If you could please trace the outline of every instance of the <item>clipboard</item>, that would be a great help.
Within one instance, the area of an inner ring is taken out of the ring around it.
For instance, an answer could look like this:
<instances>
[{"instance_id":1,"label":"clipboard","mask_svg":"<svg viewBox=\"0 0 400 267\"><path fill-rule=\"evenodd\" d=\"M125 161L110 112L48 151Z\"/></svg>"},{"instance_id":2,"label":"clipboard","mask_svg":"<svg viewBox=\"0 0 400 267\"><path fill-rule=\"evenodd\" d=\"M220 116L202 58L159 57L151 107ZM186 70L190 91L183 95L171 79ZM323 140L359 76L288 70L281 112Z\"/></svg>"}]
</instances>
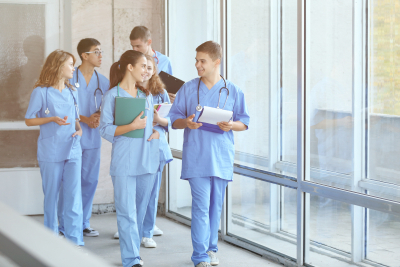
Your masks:
<instances>
[{"instance_id":1,"label":"clipboard","mask_svg":"<svg viewBox=\"0 0 400 267\"><path fill-rule=\"evenodd\" d=\"M165 85L166 86L165 90L166 89L168 93L176 94L181 87L185 82L163 71L162 70L159 74L159 76Z\"/></svg>"},{"instance_id":2,"label":"clipboard","mask_svg":"<svg viewBox=\"0 0 400 267\"><path fill-rule=\"evenodd\" d=\"M115 125L120 126L129 124L143 111L144 113L141 118L143 119L145 115L145 110L146 98L119 97L115 97ZM144 129L136 129L138 130L131 131L122 135L131 138L144 138Z\"/></svg>"},{"instance_id":3,"label":"clipboard","mask_svg":"<svg viewBox=\"0 0 400 267\"><path fill-rule=\"evenodd\" d=\"M220 134L223 134L224 132L225 131L221 130L217 124L217 122L227 122L231 120L233 115L233 111L226 110L204 106L197 120L198 123L202 123L202 125L197 129L213 132Z\"/></svg>"}]
</instances>

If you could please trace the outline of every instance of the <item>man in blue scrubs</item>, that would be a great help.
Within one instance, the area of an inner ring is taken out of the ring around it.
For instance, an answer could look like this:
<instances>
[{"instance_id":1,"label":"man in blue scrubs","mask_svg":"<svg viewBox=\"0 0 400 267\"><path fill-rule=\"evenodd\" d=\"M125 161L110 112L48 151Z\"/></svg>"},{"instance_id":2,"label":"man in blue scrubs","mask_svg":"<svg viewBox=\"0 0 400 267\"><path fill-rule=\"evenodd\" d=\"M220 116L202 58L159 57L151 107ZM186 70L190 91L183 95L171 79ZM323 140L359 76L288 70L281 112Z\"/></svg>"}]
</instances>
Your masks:
<instances>
[{"instance_id":1,"label":"man in blue scrubs","mask_svg":"<svg viewBox=\"0 0 400 267\"><path fill-rule=\"evenodd\" d=\"M131 32L130 37L130 42L133 50L138 51L153 57L157 65L158 73L162 71L172 75L172 68L171 63L169 57L168 57L161 53L152 49L152 45L151 32L147 27L143 26L135 26ZM175 98L175 94L168 93L170 98L172 104Z\"/></svg>"},{"instance_id":2,"label":"man in blue scrubs","mask_svg":"<svg viewBox=\"0 0 400 267\"><path fill-rule=\"evenodd\" d=\"M82 63L74 73L74 75L70 82L78 90L81 125L83 132L81 141L82 153L81 185L82 189L83 225L83 235L93 237L98 236L99 232L90 227L90 221L94 195L98 184L100 163L101 137L99 131L100 109L103 95L109 88L109 80L94 69L101 66L102 60L102 53L99 40L91 38L87 38L82 40L78 43L77 50ZM62 211L59 207L59 225L60 232L64 232L63 217ZM63 196L60 191L59 206L62 207Z\"/></svg>"},{"instance_id":3,"label":"man in blue scrubs","mask_svg":"<svg viewBox=\"0 0 400 267\"><path fill-rule=\"evenodd\" d=\"M222 50L219 44L210 40L196 48L196 68L200 77L185 83L178 92L174 103L169 114L173 129L184 129L184 136L181 179L189 180L192 197L192 215L191 232L193 249L192 260L196 267L204 267L212 265L218 265L219 261L216 255L218 238L218 231L226 185L233 179L234 147L234 140L233 131L243 131L248 129L250 119L242 90L236 85L220 76L220 65L222 57ZM201 110L197 110L196 106L217 108L218 104L221 109L232 111L233 115L229 122L219 122L218 126L224 133L211 132L201 127L203 123L197 123ZM229 93L223 88L227 88Z\"/></svg>"}]
</instances>

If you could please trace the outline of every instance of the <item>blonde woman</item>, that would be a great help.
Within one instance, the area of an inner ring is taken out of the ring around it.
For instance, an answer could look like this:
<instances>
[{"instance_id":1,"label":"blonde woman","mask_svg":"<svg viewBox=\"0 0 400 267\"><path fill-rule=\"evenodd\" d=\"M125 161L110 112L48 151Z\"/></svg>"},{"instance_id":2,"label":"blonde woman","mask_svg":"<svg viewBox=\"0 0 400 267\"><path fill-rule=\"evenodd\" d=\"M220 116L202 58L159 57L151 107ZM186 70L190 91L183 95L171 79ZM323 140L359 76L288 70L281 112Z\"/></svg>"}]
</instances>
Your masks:
<instances>
[{"instance_id":1,"label":"blonde woman","mask_svg":"<svg viewBox=\"0 0 400 267\"><path fill-rule=\"evenodd\" d=\"M75 59L73 55L61 50L56 50L48 56L42 69L39 78L31 95L29 105L25 117L26 126L40 126L37 155L42 178L42 184L44 195L44 225L51 229L54 233L58 235L57 204L59 191L62 183L64 198L64 215L65 237L80 246L84 246L82 227L81 169L81 149L80 140L82 132L79 122L78 105L78 93L70 84L68 80L73 77Z\"/></svg>"}]
</instances>

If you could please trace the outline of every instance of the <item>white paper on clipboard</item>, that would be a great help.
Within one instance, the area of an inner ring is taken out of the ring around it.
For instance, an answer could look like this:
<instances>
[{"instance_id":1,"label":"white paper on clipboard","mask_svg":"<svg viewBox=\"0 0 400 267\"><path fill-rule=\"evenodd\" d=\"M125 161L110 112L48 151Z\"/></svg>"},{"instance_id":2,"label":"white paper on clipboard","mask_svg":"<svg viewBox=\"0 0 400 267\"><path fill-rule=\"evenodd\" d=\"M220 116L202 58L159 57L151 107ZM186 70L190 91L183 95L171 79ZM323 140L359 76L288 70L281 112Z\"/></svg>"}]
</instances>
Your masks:
<instances>
[{"instance_id":1,"label":"white paper on clipboard","mask_svg":"<svg viewBox=\"0 0 400 267\"><path fill-rule=\"evenodd\" d=\"M219 122L228 122L232 119L233 113L232 111L225 110L221 109L204 106L199 118L198 117L198 122L211 124L215 125Z\"/></svg>"}]
</instances>

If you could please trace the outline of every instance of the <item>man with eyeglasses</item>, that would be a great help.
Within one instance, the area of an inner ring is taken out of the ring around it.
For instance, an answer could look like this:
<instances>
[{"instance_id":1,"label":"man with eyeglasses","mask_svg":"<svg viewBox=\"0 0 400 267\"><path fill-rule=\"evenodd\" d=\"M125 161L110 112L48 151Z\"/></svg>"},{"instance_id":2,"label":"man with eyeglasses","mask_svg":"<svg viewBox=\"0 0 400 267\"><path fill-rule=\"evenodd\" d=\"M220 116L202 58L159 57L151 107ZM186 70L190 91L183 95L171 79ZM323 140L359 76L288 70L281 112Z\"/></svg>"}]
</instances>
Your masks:
<instances>
[{"instance_id":1,"label":"man with eyeglasses","mask_svg":"<svg viewBox=\"0 0 400 267\"><path fill-rule=\"evenodd\" d=\"M78 44L77 51L82 63L76 70L70 82L78 91L79 101L80 120L83 133L81 138L82 156L81 182L82 196L83 220L83 235L91 237L99 236L99 232L91 228L89 221L92 213L93 198L97 187L99 177L100 161L101 137L98 129L100 117L102 97L105 92L109 89L109 80L94 69L101 66L103 54L98 40L91 38L84 38ZM58 210L59 227L60 235L64 233L63 206L63 199L62 190L60 190Z\"/></svg>"}]
</instances>

